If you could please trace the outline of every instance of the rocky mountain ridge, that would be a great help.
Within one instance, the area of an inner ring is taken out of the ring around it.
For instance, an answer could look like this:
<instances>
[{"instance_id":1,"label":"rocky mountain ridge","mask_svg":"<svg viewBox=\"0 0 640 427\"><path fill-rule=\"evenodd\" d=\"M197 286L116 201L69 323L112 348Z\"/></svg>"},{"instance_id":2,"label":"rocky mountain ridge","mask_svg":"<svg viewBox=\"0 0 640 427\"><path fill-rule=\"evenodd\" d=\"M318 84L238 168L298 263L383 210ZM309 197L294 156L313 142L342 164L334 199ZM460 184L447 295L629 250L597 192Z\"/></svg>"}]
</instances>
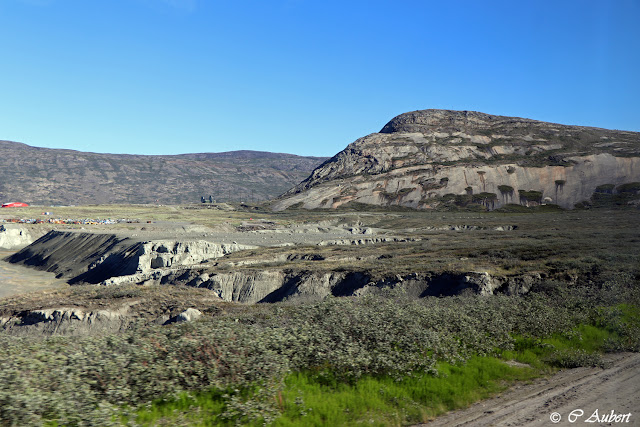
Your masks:
<instances>
[{"instance_id":1,"label":"rocky mountain ridge","mask_svg":"<svg viewBox=\"0 0 640 427\"><path fill-rule=\"evenodd\" d=\"M459 204L473 203L495 208L510 203L530 204L554 203L567 208L590 198L599 189L612 193L640 189L640 151L640 133L549 123L513 117L497 116L476 112L440 110L422 110L399 115L386 124L380 132L360 138L314 170L308 178L282 196L273 206L278 210L296 205L306 208L334 208L352 202L386 206L397 205L418 208L430 208L452 201Z\"/></svg>"},{"instance_id":2,"label":"rocky mountain ridge","mask_svg":"<svg viewBox=\"0 0 640 427\"><path fill-rule=\"evenodd\" d=\"M327 158L307 157L277 153L250 151L236 151L221 153L201 153L177 155L138 155L93 153L62 149L39 148L16 142L0 141L0 199L4 202L17 200L35 204L53 205L60 204L154 203L173 204L196 202L203 196L222 201L260 201L275 197L308 176L311 170Z\"/></svg>"}]
</instances>

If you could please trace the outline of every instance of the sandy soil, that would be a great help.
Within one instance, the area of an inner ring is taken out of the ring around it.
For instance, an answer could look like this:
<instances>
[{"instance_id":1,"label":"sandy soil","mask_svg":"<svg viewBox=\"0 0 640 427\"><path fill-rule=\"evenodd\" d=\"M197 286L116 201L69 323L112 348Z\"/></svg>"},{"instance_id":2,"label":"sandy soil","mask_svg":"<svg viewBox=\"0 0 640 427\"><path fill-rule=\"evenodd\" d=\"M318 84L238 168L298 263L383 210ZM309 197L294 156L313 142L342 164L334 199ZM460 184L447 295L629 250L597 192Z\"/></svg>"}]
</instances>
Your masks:
<instances>
[{"instance_id":1,"label":"sandy soil","mask_svg":"<svg viewBox=\"0 0 640 427\"><path fill-rule=\"evenodd\" d=\"M640 354L632 353L623 353L608 356L613 365L607 369L593 368L581 368L564 370L549 378L541 379L529 384L517 386L492 399L477 403L466 409L452 412L429 423L420 425L429 427L440 426L573 426L579 425L590 426L620 425L629 426L640 426ZM604 415L610 416L613 410L616 415L632 414L628 417L620 417L617 422L602 421ZM560 422L551 422L553 413L559 414ZM569 414L582 409L583 415L579 417L579 411L574 413L573 423Z\"/></svg>"},{"instance_id":2,"label":"sandy soil","mask_svg":"<svg viewBox=\"0 0 640 427\"><path fill-rule=\"evenodd\" d=\"M56 279L54 274L2 261L3 258L15 252L12 251L4 251L0 250L0 298L48 289L64 289L70 287L63 279Z\"/></svg>"}]
</instances>

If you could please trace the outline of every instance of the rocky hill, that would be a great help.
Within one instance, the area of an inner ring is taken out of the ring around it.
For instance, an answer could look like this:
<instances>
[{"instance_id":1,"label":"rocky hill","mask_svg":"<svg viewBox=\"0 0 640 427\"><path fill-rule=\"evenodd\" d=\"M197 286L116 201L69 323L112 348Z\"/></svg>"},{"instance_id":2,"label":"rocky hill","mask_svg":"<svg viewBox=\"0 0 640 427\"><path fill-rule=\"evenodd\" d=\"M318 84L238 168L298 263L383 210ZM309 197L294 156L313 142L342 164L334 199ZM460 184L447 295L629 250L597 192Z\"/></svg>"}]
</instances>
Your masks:
<instances>
[{"instance_id":1,"label":"rocky hill","mask_svg":"<svg viewBox=\"0 0 640 427\"><path fill-rule=\"evenodd\" d=\"M0 201L22 201L35 204L151 203L156 202L170 204L198 202L202 196L210 196L221 201L258 201L272 198L285 191L303 179L326 158L316 157L303 157L289 154L249 151L152 156L148 155L102 154L59 149L38 148L15 142L0 141Z\"/></svg>"},{"instance_id":2,"label":"rocky hill","mask_svg":"<svg viewBox=\"0 0 640 427\"><path fill-rule=\"evenodd\" d=\"M380 132L360 138L314 170L308 178L279 198L273 206L278 210L294 206L309 208L334 208L352 202L384 206L397 205L418 208L430 208L449 204L458 206L481 205L491 209L511 203L526 205L553 203L569 209L577 203L592 200L595 193L632 203L640 189L640 133L549 123L527 119L492 115L471 111L422 110L399 115L386 124Z\"/></svg>"}]
</instances>

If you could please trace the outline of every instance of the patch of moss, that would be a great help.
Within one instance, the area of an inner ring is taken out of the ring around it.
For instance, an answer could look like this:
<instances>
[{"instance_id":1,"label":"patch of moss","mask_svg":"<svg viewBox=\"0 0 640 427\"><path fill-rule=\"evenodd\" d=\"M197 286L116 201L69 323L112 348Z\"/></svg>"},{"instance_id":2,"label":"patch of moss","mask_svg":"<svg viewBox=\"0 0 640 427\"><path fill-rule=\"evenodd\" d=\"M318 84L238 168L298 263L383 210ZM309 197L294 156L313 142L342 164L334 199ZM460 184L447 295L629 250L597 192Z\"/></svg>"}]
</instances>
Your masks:
<instances>
[{"instance_id":1,"label":"patch of moss","mask_svg":"<svg viewBox=\"0 0 640 427\"><path fill-rule=\"evenodd\" d=\"M600 192L595 191L591 197L590 204L594 207L616 208L620 208L628 206L630 202L638 197L635 193L627 192L622 192L617 194Z\"/></svg>"},{"instance_id":2,"label":"patch of moss","mask_svg":"<svg viewBox=\"0 0 640 427\"><path fill-rule=\"evenodd\" d=\"M542 201L543 193L539 191L530 190L528 191L522 190L518 190L519 195L521 200L532 201L540 203Z\"/></svg>"},{"instance_id":3,"label":"patch of moss","mask_svg":"<svg viewBox=\"0 0 640 427\"><path fill-rule=\"evenodd\" d=\"M459 206L465 206L470 203L471 203L473 199L472 195L468 194L464 194L466 195L456 195L454 201L455 199L455 204Z\"/></svg>"},{"instance_id":4,"label":"patch of moss","mask_svg":"<svg viewBox=\"0 0 640 427\"><path fill-rule=\"evenodd\" d=\"M612 194L615 187L615 185L613 184L602 184L604 185L597 186L595 190L596 193L605 193Z\"/></svg>"},{"instance_id":5,"label":"patch of moss","mask_svg":"<svg viewBox=\"0 0 640 427\"><path fill-rule=\"evenodd\" d=\"M619 185L619 186L615 188L618 193L639 193L640 191L640 182L630 182L632 183L627 183Z\"/></svg>"},{"instance_id":6,"label":"patch of moss","mask_svg":"<svg viewBox=\"0 0 640 427\"><path fill-rule=\"evenodd\" d=\"M491 200L497 200L497 194L488 192L482 192L480 193L472 196L472 200L474 201Z\"/></svg>"},{"instance_id":7,"label":"patch of moss","mask_svg":"<svg viewBox=\"0 0 640 427\"><path fill-rule=\"evenodd\" d=\"M508 185L500 185L499 184L498 189L503 195L507 194L512 195L514 191L514 188Z\"/></svg>"}]
</instances>

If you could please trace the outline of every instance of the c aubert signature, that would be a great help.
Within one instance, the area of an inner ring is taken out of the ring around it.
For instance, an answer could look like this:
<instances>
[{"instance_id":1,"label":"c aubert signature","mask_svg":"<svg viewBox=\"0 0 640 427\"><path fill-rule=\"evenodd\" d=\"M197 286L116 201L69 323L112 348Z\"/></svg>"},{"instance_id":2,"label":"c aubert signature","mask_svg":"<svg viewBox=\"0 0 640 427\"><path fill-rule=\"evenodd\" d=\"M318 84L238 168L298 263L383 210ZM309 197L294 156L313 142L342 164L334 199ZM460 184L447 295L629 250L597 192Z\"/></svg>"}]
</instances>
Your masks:
<instances>
[{"instance_id":1,"label":"c aubert signature","mask_svg":"<svg viewBox=\"0 0 640 427\"><path fill-rule=\"evenodd\" d=\"M623 413L617 413L613 410L601 414L597 408L588 418L584 419L585 411L581 409L574 409L567 417L567 421L570 423L574 423L581 420L585 423L629 423L632 415L631 413L621 414ZM550 418L553 423L557 423L561 421L561 414L555 412L550 415Z\"/></svg>"}]
</instances>

